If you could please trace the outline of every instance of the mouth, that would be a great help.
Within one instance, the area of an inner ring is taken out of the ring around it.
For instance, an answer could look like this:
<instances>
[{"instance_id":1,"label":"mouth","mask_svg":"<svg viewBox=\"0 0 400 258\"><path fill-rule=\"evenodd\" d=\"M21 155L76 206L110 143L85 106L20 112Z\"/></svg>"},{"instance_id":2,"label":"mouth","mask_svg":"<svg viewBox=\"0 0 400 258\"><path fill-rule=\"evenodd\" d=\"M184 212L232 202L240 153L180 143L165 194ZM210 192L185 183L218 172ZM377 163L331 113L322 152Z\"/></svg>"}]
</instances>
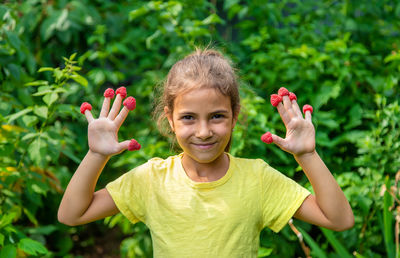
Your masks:
<instances>
[{"instance_id":1,"label":"mouth","mask_svg":"<svg viewBox=\"0 0 400 258\"><path fill-rule=\"evenodd\" d=\"M215 143L193 143L193 145L197 148L204 150L206 150L211 148L217 143L213 142Z\"/></svg>"}]
</instances>

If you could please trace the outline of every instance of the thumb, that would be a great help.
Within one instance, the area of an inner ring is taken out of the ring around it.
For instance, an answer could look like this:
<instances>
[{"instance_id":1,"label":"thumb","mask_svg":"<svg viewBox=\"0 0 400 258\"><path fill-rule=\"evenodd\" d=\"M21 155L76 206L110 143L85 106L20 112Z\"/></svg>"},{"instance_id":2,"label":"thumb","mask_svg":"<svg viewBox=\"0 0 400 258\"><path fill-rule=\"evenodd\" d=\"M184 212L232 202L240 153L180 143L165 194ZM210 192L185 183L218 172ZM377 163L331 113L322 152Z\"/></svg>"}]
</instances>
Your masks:
<instances>
[{"instance_id":1,"label":"thumb","mask_svg":"<svg viewBox=\"0 0 400 258\"><path fill-rule=\"evenodd\" d=\"M142 147L141 146L135 139L130 139L132 140L128 140L118 143L118 148L119 146L120 152L121 152L125 150L134 151L134 150L138 150Z\"/></svg>"},{"instance_id":2,"label":"thumb","mask_svg":"<svg viewBox=\"0 0 400 258\"><path fill-rule=\"evenodd\" d=\"M275 143L278 147L282 148L283 144L284 146L285 141L284 139L276 135L269 132L267 132L261 136L261 140L264 142L268 144Z\"/></svg>"}]
</instances>

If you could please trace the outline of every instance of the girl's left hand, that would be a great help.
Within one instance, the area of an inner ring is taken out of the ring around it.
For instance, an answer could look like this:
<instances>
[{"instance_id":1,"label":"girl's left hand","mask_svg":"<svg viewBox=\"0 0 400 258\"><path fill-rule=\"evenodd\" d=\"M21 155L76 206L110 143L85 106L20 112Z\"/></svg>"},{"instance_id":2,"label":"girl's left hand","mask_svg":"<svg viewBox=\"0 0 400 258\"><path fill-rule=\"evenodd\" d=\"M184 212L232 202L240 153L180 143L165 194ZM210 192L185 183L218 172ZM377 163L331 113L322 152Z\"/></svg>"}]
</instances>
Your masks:
<instances>
[{"instance_id":1,"label":"girl's left hand","mask_svg":"<svg viewBox=\"0 0 400 258\"><path fill-rule=\"evenodd\" d=\"M273 142L277 145L283 150L292 154L298 156L305 154L315 152L315 130L313 124L312 125L311 112L306 110L304 117L302 113L296 100L290 100L289 96L282 96L283 100L277 106L278 111L285 125L286 129L286 135L285 139L282 138L276 135L272 134L272 138Z\"/></svg>"}]
</instances>

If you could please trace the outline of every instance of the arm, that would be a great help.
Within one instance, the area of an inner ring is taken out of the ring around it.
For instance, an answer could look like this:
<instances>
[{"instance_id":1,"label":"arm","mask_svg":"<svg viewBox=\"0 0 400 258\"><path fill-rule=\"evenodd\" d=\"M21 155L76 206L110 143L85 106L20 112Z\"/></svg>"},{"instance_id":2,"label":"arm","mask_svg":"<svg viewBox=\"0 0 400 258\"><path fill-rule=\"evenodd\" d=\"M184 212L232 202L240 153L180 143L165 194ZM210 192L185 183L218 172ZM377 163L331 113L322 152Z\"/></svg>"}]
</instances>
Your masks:
<instances>
[{"instance_id":1,"label":"arm","mask_svg":"<svg viewBox=\"0 0 400 258\"><path fill-rule=\"evenodd\" d=\"M315 130L311 118L311 112L306 110L304 119L296 100L297 99L290 100L289 96L283 96L283 101L276 106L284 123L287 131L285 139L272 134L272 141L282 149L294 155L294 158L303 169L315 192L315 196L311 195L307 197L295 214L294 217L312 224L338 231L349 229L354 225L354 217L350 206L344 194L331 173L325 164L319 156L315 149Z\"/></svg>"},{"instance_id":2,"label":"arm","mask_svg":"<svg viewBox=\"0 0 400 258\"><path fill-rule=\"evenodd\" d=\"M111 98L107 96L104 100L101 112L98 119L94 119L89 109L84 112L89 123L88 128L88 134L89 150L74 174L69 183L60 204L58 212L58 220L62 223L73 226L87 223L113 215L119 212L108 191L104 189L94 192L97 181L104 167L112 155L118 154L128 148L130 141L118 142L118 130L127 116L129 111L125 106L118 115L121 106L122 98L121 94L118 94L109 113Z\"/></svg>"}]
</instances>

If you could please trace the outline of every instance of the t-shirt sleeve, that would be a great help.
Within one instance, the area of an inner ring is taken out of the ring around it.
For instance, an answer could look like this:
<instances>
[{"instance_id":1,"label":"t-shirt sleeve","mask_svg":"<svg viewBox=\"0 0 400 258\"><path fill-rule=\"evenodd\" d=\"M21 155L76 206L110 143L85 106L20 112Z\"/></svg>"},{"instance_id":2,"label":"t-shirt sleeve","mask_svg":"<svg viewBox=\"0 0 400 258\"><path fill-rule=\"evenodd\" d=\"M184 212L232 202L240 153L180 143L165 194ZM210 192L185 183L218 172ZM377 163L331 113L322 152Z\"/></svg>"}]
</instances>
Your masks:
<instances>
[{"instance_id":1,"label":"t-shirt sleeve","mask_svg":"<svg viewBox=\"0 0 400 258\"><path fill-rule=\"evenodd\" d=\"M145 206L144 197L146 194L146 189L142 186L146 185L146 175L148 171L148 162L124 174L114 181L111 182L106 185L106 188L116 205L119 210L127 219L133 223L136 223L140 221L145 221L145 211L144 213Z\"/></svg>"},{"instance_id":2,"label":"t-shirt sleeve","mask_svg":"<svg viewBox=\"0 0 400 258\"><path fill-rule=\"evenodd\" d=\"M263 227L268 227L275 232L279 232L287 223L301 205L305 199L310 193L309 191L294 181L268 165L268 164L262 161L261 165L262 169L261 176L261 196L262 203L261 205L263 213Z\"/></svg>"}]
</instances>

